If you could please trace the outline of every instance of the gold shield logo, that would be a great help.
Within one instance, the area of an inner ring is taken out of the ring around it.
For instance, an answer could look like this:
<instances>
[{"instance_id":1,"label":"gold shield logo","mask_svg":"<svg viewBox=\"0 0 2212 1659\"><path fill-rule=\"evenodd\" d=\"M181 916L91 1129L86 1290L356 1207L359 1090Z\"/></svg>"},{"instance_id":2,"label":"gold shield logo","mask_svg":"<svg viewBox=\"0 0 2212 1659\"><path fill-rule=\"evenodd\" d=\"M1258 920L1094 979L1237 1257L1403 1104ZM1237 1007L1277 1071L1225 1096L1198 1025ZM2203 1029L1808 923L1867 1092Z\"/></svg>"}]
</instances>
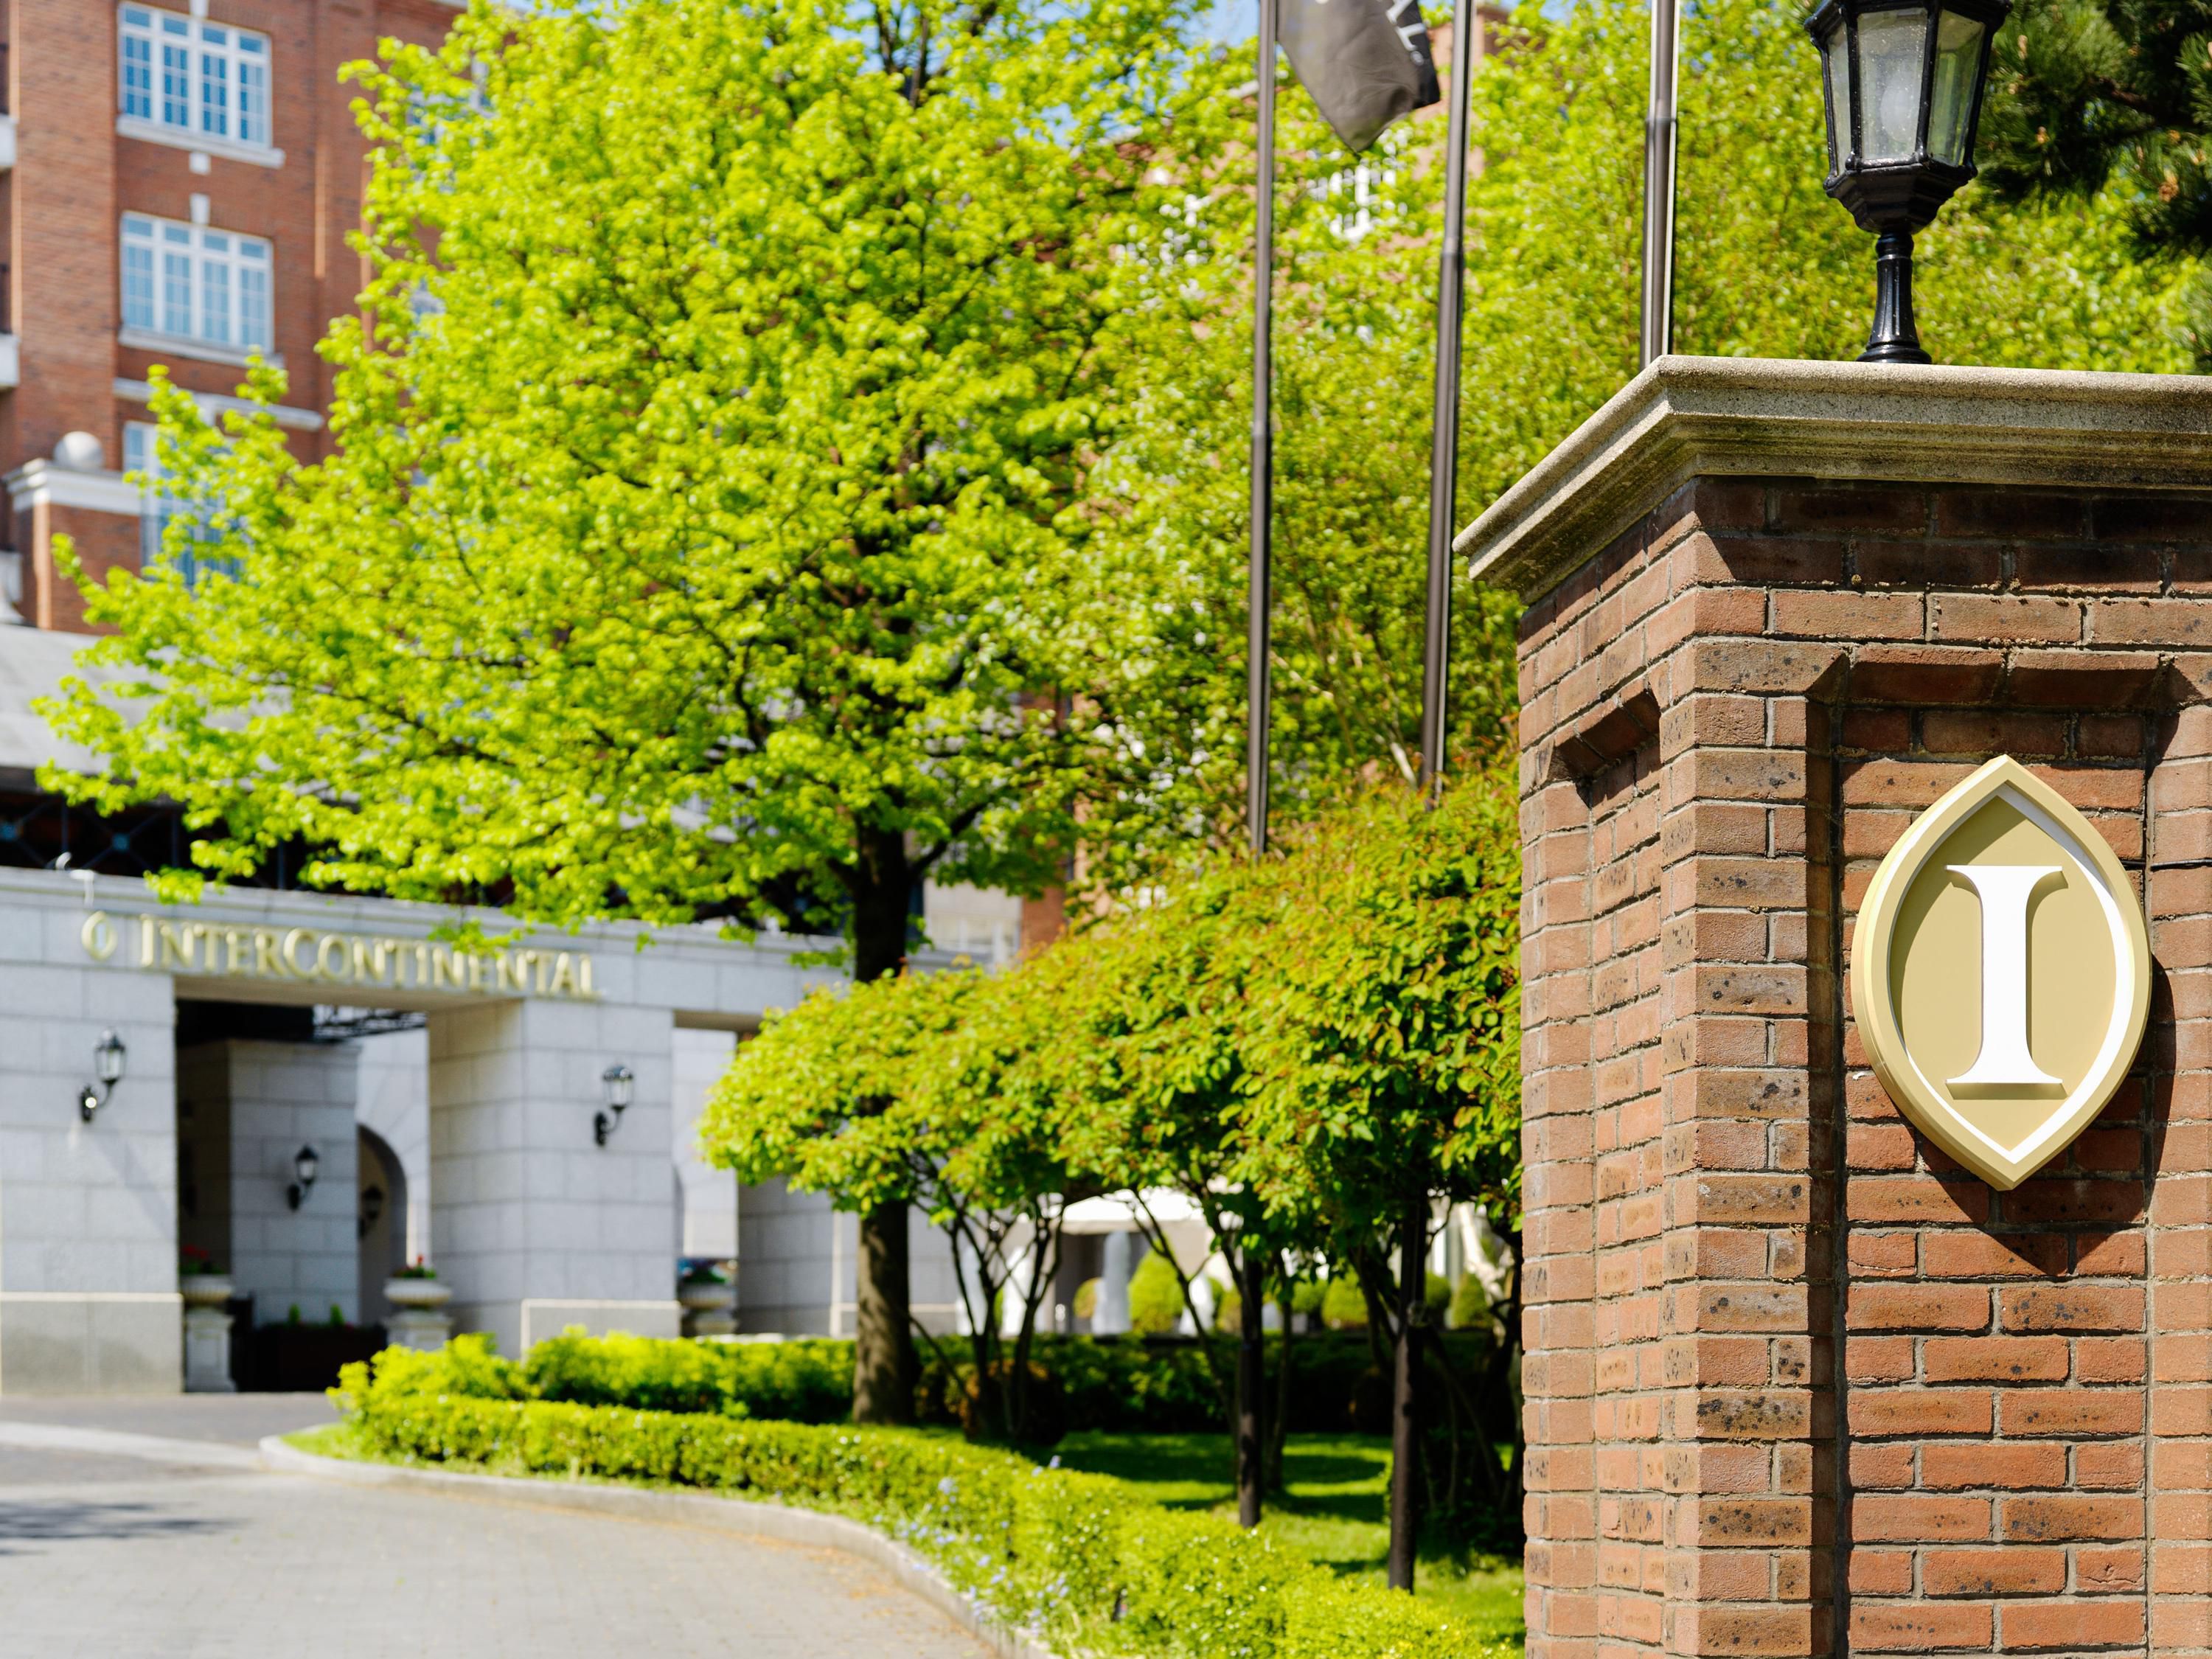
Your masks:
<instances>
[{"instance_id":1,"label":"gold shield logo","mask_svg":"<svg viewBox=\"0 0 2212 1659\"><path fill-rule=\"evenodd\" d=\"M1920 816L1881 863L1860 911L1849 975L1854 1018L1875 1071L1896 1106L1956 1160L2001 1190L2012 1188L2061 1151L2100 1112L2131 1065L2146 1027L2151 959L2142 907L2111 848L2069 804L2008 757L1984 764Z\"/></svg>"}]
</instances>

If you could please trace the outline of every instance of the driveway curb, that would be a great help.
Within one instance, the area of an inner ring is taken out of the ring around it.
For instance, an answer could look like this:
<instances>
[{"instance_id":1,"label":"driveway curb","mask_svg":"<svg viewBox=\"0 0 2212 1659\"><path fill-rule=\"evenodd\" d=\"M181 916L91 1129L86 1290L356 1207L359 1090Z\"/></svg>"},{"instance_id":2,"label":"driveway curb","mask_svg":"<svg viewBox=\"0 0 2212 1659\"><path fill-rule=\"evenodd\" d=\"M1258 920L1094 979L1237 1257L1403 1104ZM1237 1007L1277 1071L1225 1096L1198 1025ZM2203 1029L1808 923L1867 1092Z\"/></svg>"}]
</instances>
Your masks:
<instances>
[{"instance_id":1,"label":"driveway curb","mask_svg":"<svg viewBox=\"0 0 2212 1659\"><path fill-rule=\"evenodd\" d=\"M850 1518L775 1503L616 1486L470 1474L325 1457L301 1450L276 1435L259 1441L259 1462L270 1470L364 1486L435 1491L497 1502L675 1523L807 1547L834 1549L869 1562L975 1636L1001 1659L1059 1659L1049 1650L988 1619L927 1562L901 1544Z\"/></svg>"}]
</instances>

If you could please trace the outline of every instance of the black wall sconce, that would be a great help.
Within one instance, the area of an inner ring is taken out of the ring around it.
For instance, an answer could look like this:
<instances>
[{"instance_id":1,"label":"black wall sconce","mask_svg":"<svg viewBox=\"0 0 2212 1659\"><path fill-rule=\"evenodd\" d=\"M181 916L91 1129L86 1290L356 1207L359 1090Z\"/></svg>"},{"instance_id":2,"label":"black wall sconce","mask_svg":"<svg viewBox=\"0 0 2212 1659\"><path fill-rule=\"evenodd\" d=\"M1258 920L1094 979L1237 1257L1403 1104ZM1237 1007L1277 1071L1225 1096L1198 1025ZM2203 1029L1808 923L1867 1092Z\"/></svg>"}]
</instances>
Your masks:
<instances>
[{"instance_id":1,"label":"black wall sconce","mask_svg":"<svg viewBox=\"0 0 2212 1659\"><path fill-rule=\"evenodd\" d=\"M76 1099L82 1121L91 1123L97 1110L106 1103L125 1073L128 1049L113 1030L103 1030L94 1049L96 1085L87 1085L81 1090Z\"/></svg>"},{"instance_id":2,"label":"black wall sconce","mask_svg":"<svg viewBox=\"0 0 2212 1659\"><path fill-rule=\"evenodd\" d=\"M603 1093L608 1110L599 1111L594 1117L594 1138L596 1145L604 1148L633 1097L635 1083L634 1073L626 1065L617 1062L607 1066L601 1076Z\"/></svg>"},{"instance_id":3,"label":"black wall sconce","mask_svg":"<svg viewBox=\"0 0 2212 1659\"><path fill-rule=\"evenodd\" d=\"M319 1156L312 1146L303 1146L294 1159L295 1182L287 1188L288 1205L295 1212L300 1209L316 1182L319 1165Z\"/></svg>"}]
</instances>

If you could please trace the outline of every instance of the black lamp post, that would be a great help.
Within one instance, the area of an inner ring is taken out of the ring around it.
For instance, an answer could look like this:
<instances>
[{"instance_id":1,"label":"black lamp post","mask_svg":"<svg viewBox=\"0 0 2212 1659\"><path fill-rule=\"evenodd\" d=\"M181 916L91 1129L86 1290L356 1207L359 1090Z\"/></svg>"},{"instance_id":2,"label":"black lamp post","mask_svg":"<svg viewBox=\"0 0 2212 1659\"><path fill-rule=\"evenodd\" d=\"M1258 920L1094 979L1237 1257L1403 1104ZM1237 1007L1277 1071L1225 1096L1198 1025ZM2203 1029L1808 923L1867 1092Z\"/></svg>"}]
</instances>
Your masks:
<instances>
[{"instance_id":1,"label":"black lamp post","mask_svg":"<svg viewBox=\"0 0 2212 1659\"><path fill-rule=\"evenodd\" d=\"M1873 328L1861 361L1927 363L1914 324L1911 289L1913 234L1931 222L1942 204L1977 173L1971 159L1993 33L2010 8L2003 0L1826 0L1807 25L1822 55L1830 170L1825 189L1850 212L1860 228L1876 234L1876 305Z\"/></svg>"}]
</instances>

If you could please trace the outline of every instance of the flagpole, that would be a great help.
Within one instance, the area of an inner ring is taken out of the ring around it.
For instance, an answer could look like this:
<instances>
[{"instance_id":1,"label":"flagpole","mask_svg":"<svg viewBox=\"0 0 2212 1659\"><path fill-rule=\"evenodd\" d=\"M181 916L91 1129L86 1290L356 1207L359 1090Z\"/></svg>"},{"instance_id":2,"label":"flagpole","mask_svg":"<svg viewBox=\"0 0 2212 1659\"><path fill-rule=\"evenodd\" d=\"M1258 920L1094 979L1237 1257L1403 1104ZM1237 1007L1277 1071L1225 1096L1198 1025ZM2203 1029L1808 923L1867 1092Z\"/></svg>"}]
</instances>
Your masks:
<instances>
[{"instance_id":1,"label":"flagpole","mask_svg":"<svg viewBox=\"0 0 2212 1659\"><path fill-rule=\"evenodd\" d=\"M1482 27L1475 0L1455 0L1449 84L1443 234L1439 264L1422 714L1419 753L1419 785L1424 796L1431 796L1443 770L1446 716L1465 266L1464 227L1468 139L1475 30Z\"/></svg>"},{"instance_id":2,"label":"flagpole","mask_svg":"<svg viewBox=\"0 0 2212 1659\"><path fill-rule=\"evenodd\" d=\"M1248 653L1248 828L1252 851L1261 854L1267 848L1271 688L1270 659L1272 471L1272 295L1277 0L1260 0L1257 64L1257 169L1252 426L1251 429Z\"/></svg>"},{"instance_id":3,"label":"flagpole","mask_svg":"<svg viewBox=\"0 0 2212 1659\"><path fill-rule=\"evenodd\" d=\"M1678 0L1651 0L1650 60L1644 167L1645 179L1639 367L1672 350L1671 317L1674 238L1677 131Z\"/></svg>"}]
</instances>

